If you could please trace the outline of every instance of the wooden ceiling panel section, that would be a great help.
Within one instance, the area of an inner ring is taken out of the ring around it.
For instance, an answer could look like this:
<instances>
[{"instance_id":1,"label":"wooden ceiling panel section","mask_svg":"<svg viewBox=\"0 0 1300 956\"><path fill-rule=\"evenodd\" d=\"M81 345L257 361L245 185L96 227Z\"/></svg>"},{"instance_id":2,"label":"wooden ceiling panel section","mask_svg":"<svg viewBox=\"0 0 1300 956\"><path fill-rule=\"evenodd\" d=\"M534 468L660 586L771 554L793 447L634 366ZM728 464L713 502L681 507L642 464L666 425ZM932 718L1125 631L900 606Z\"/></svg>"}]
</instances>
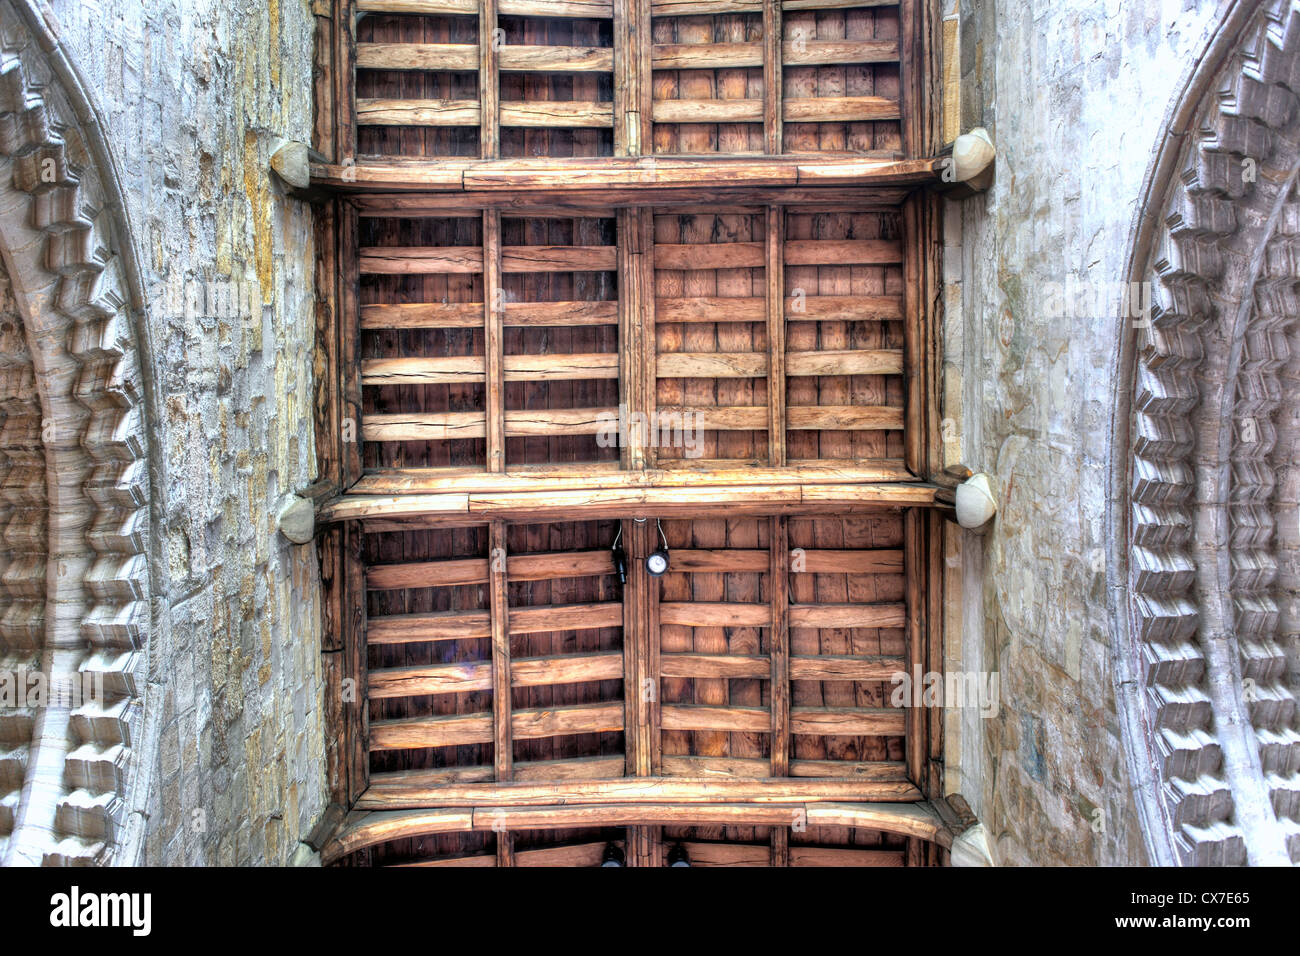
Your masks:
<instances>
[{"instance_id":1,"label":"wooden ceiling panel section","mask_svg":"<svg viewBox=\"0 0 1300 956\"><path fill-rule=\"evenodd\" d=\"M939 466L936 321L939 220L931 187L943 172L930 121L933 10L919 0L314 0L319 68L310 186L301 193L318 204L317 507L326 620L323 662L329 704L331 797L343 821L322 855L345 866L597 866L611 852L631 866L660 866L682 851L699 866L891 866L939 863L952 835L941 818L941 719L890 699L897 674L942 669L937 597L940 512L952 499ZM645 558L664 546L668 572L653 576Z\"/></svg>"}]
</instances>

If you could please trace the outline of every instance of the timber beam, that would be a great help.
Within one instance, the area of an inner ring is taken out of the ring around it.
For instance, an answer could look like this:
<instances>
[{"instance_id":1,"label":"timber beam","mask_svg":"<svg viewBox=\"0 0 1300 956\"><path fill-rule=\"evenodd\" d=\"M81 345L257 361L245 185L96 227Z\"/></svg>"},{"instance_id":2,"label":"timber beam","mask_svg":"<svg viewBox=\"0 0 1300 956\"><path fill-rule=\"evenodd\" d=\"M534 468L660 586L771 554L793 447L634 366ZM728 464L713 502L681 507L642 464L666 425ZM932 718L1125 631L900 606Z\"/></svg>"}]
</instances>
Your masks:
<instances>
[{"instance_id":1,"label":"timber beam","mask_svg":"<svg viewBox=\"0 0 1300 956\"><path fill-rule=\"evenodd\" d=\"M935 807L927 802L903 803L789 803L664 804L646 803L521 806L487 806L377 811L352 811L341 831L322 849L322 862L328 865L356 851L389 841L440 834L491 830L498 833L525 830L602 827L657 826L828 826L872 829L930 841L948 849L952 844L953 833Z\"/></svg>"}]
</instances>

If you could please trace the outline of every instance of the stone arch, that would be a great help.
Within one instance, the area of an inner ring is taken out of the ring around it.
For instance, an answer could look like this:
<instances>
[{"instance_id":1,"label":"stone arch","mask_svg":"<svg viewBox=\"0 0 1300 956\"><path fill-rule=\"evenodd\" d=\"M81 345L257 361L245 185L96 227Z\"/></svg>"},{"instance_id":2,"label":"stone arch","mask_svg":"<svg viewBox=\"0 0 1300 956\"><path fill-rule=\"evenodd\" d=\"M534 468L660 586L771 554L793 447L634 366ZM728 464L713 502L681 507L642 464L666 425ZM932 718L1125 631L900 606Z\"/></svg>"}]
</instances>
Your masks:
<instances>
[{"instance_id":1,"label":"stone arch","mask_svg":"<svg viewBox=\"0 0 1300 956\"><path fill-rule=\"evenodd\" d=\"M12 555L0 574L0 663L6 671L37 668L50 680L41 706L0 712L0 860L7 864L133 863L139 858L153 752L148 651L155 595L151 504L158 468L147 427L153 406L141 289L117 178L90 96L33 0L0 0L0 259L4 273L0 328L0 519Z\"/></svg>"},{"instance_id":2,"label":"stone arch","mask_svg":"<svg viewBox=\"0 0 1300 956\"><path fill-rule=\"evenodd\" d=\"M1300 196L1300 10L1281 0L1242 0L1230 6L1172 109L1146 187L1127 279L1152 284L1151 320L1129 324L1121 346L1113 425L1108 523L1111 546L1108 581L1114 625L1117 693L1126 752L1152 863L1223 864L1300 862L1300 735L1297 731L1295 642L1297 413L1300 403Z\"/></svg>"}]
</instances>

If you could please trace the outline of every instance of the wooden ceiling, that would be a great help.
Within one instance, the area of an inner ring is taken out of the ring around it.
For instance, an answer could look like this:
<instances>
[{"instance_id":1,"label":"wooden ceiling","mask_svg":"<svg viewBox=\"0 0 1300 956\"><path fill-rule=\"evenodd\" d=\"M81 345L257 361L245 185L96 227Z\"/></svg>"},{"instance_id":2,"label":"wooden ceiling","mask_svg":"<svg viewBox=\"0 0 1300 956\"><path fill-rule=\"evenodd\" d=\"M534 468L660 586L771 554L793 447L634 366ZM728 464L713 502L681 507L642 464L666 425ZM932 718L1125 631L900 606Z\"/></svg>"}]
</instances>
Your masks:
<instances>
[{"instance_id":1,"label":"wooden ceiling","mask_svg":"<svg viewBox=\"0 0 1300 956\"><path fill-rule=\"evenodd\" d=\"M615 844L631 865L661 865L679 843L696 865L910 865L939 862L952 817L941 804L939 712L890 705L893 674L942 668L937 620L938 462L933 332L937 212L925 186L939 175L925 116L928 7L920 3L607 0L317 0L319 76L313 196L319 203L318 490L326 627L335 822L325 856L348 865L594 865ZM666 542L669 573L650 576L643 558ZM625 582L614 565L615 538L628 556Z\"/></svg>"}]
</instances>

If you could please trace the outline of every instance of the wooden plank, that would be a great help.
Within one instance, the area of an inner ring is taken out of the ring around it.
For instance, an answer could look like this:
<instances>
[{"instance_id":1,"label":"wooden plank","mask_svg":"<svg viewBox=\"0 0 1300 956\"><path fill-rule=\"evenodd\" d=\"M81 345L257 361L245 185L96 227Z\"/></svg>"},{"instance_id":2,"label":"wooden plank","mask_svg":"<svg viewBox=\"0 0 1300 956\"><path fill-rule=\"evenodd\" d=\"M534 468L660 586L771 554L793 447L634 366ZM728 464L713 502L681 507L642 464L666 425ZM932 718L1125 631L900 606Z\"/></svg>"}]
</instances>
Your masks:
<instances>
[{"instance_id":1,"label":"wooden plank","mask_svg":"<svg viewBox=\"0 0 1300 956\"><path fill-rule=\"evenodd\" d=\"M784 74L782 60L782 38L783 34L782 15L780 0L764 0L762 5L764 36L762 52L764 103L764 148L766 153L774 155L783 152L782 106Z\"/></svg>"},{"instance_id":2,"label":"wooden plank","mask_svg":"<svg viewBox=\"0 0 1300 956\"><path fill-rule=\"evenodd\" d=\"M655 123L709 124L720 123L762 123L764 116L764 101L760 99L707 100L702 99L655 100L653 107L653 119Z\"/></svg>"},{"instance_id":3,"label":"wooden plank","mask_svg":"<svg viewBox=\"0 0 1300 956\"><path fill-rule=\"evenodd\" d=\"M770 866L783 868L790 866L790 848L789 841L790 831L782 826L772 829L769 849Z\"/></svg>"},{"instance_id":4,"label":"wooden plank","mask_svg":"<svg viewBox=\"0 0 1300 956\"><path fill-rule=\"evenodd\" d=\"M676 352L672 353L661 353L657 358L657 374L659 378L748 378L761 377L767 374L767 355L760 353L696 353Z\"/></svg>"},{"instance_id":5,"label":"wooden plank","mask_svg":"<svg viewBox=\"0 0 1300 956\"><path fill-rule=\"evenodd\" d=\"M485 439L486 471L499 474L505 470L504 349L503 309L505 294L502 282L503 256L501 237L501 213L495 210L485 210L482 222L484 243L483 254L485 385L484 435Z\"/></svg>"},{"instance_id":6,"label":"wooden plank","mask_svg":"<svg viewBox=\"0 0 1300 956\"><path fill-rule=\"evenodd\" d=\"M765 572L769 569L768 551L754 549L674 549L671 554L671 572L723 572Z\"/></svg>"},{"instance_id":7,"label":"wooden plank","mask_svg":"<svg viewBox=\"0 0 1300 956\"><path fill-rule=\"evenodd\" d=\"M766 733L770 731L771 717L769 710L764 708L716 705L698 705L664 704L660 708L661 729L669 731L708 731Z\"/></svg>"},{"instance_id":8,"label":"wooden plank","mask_svg":"<svg viewBox=\"0 0 1300 956\"><path fill-rule=\"evenodd\" d=\"M701 69L732 69L763 66L763 48L762 42L741 43L655 44L652 48L652 68L656 70Z\"/></svg>"},{"instance_id":9,"label":"wooden plank","mask_svg":"<svg viewBox=\"0 0 1300 956\"><path fill-rule=\"evenodd\" d=\"M798 777L866 778L883 782L908 782L906 766L902 762L884 761L854 761L797 759L791 761L790 776Z\"/></svg>"},{"instance_id":10,"label":"wooden plank","mask_svg":"<svg viewBox=\"0 0 1300 956\"><path fill-rule=\"evenodd\" d=\"M613 574L614 570L610 550L602 550L521 555L517 554L508 559L509 581L538 581Z\"/></svg>"},{"instance_id":11,"label":"wooden plank","mask_svg":"<svg viewBox=\"0 0 1300 956\"><path fill-rule=\"evenodd\" d=\"M469 328L482 327L484 320L484 303L392 303L367 305L361 307L361 328L365 330L443 328Z\"/></svg>"},{"instance_id":12,"label":"wooden plank","mask_svg":"<svg viewBox=\"0 0 1300 956\"><path fill-rule=\"evenodd\" d=\"M765 846L746 844L685 841L680 844L686 853L692 867L764 867L769 865L769 848Z\"/></svg>"},{"instance_id":13,"label":"wooden plank","mask_svg":"<svg viewBox=\"0 0 1300 956\"><path fill-rule=\"evenodd\" d=\"M404 441L443 440L485 437L487 432L486 416L482 413L472 412L404 414L370 415L362 420L362 436L364 441Z\"/></svg>"},{"instance_id":14,"label":"wooden plank","mask_svg":"<svg viewBox=\"0 0 1300 956\"><path fill-rule=\"evenodd\" d=\"M735 778L746 779L765 778L770 776L770 760L761 758L705 757L679 756L663 756L661 773L667 776L681 776L711 779L722 778Z\"/></svg>"},{"instance_id":15,"label":"wooden plank","mask_svg":"<svg viewBox=\"0 0 1300 956\"><path fill-rule=\"evenodd\" d=\"M785 289L786 229L784 207L772 206L767 209L765 234L766 238L765 280L766 284L768 346L772 359L768 369L768 444L770 464L778 467L786 465L787 455L786 442L788 423L786 376L786 334L784 311ZM779 25L779 12L768 17Z\"/></svg>"},{"instance_id":16,"label":"wooden plank","mask_svg":"<svg viewBox=\"0 0 1300 956\"><path fill-rule=\"evenodd\" d=\"M656 299L656 321L660 323L677 322L766 322L766 299L762 297L675 297Z\"/></svg>"},{"instance_id":17,"label":"wooden plank","mask_svg":"<svg viewBox=\"0 0 1300 956\"><path fill-rule=\"evenodd\" d=\"M619 371L619 353L591 353L586 354L534 355L511 355L505 357L505 381L595 380L600 379L617 379Z\"/></svg>"},{"instance_id":18,"label":"wooden plank","mask_svg":"<svg viewBox=\"0 0 1300 956\"><path fill-rule=\"evenodd\" d=\"M363 43L356 44L356 65L358 69L442 71L477 71L479 67L479 47L475 44L419 43Z\"/></svg>"},{"instance_id":19,"label":"wooden plank","mask_svg":"<svg viewBox=\"0 0 1300 956\"><path fill-rule=\"evenodd\" d=\"M523 246L505 247L503 251L502 268L504 273L538 273L584 271L615 271L617 267L617 246Z\"/></svg>"},{"instance_id":20,"label":"wooden plank","mask_svg":"<svg viewBox=\"0 0 1300 956\"><path fill-rule=\"evenodd\" d=\"M499 69L522 72L612 72L614 63L613 48L575 46L550 46L506 45L501 47L499 54Z\"/></svg>"},{"instance_id":21,"label":"wooden plank","mask_svg":"<svg viewBox=\"0 0 1300 956\"><path fill-rule=\"evenodd\" d=\"M868 122L900 119L901 114L900 102L885 97L871 96L787 98L783 101L783 121L788 122Z\"/></svg>"},{"instance_id":22,"label":"wooden plank","mask_svg":"<svg viewBox=\"0 0 1300 956\"><path fill-rule=\"evenodd\" d=\"M765 430L769 423L769 412L766 406L687 407L679 406L662 406L657 409L660 416L690 416L689 420L697 428L707 430Z\"/></svg>"},{"instance_id":23,"label":"wooden plank","mask_svg":"<svg viewBox=\"0 0 1300 956\"><path fill-rule=\"evenodd\" d=\"M847 604L793 605L788 609L790 627L829 628L854 628L903 627L906 622L906 604Z\"/></svg>"},{"instance_id":24,"label":"wooden plank","mask_svg":"<svg viewBox=\"0 0 1300 956\"><path fill-rule=\"evenodd\" d=\"M490 613L494 764L496 781L507 781L511 779L513 758L512 730L513 720L512 712L510 642L508 623L511 614L508 597L506 567L507 558L506 541L506 524L501 521L493 521L489 530L489 603Z\"/></svg>"},{"instance_id":25,"label":"wooden plank","mask_svg":"<svg viewBox=\"0 0 1300 956\"><path fill-rule=\"evenodd\" d=\"M945 847L952 845L952 834L932 807L925 802L881 803L747 804L678 804L644 803L603 805L450 808L391 811L353 811L339 834L322 849L322 862L328 865L355 851L384 842L443 833L498 829L507 831L616 826L696 826L701 825L788 826L795 811L804 810L809 826L836 826L878 830L934 841Z\"/></svg>"},{"instance_id":26,"label":"wooden plank","mask_svg":"<svg viewBox=\"0 0 1300 956\"><path fill-rule=\"evenodd\" d=\"M376 773L371 776L371 788L357 803L358 809L372 809L385 804L384 793L416 793L455 784L494 782L495 771L493 766L476 766L410 770ZM609 756L556 760L514 762L513 767L513 780L517 782L556 781L591 779L606 779L619 775L624 759L620 756Z\"/></svg>"},{"instance_id":27,"label":"wooden plank","mask_svg":"<svg viewBox=\"0 0 1300 956\"><path fill-rule=\"evenodd\" d=\"M493 715L488 713L373 721L370 727L370 748L371 752L401 749L419 749L449 746L490 743L494 740Z\"/></svg>"},{"instance_id":28,"label":"wooden plank","mask_svg":"<svg viewBox=\"0 0 1300 956\"><path fill-rule=\"evenodd\" d=\"M609 128L613 126L613 102L549 101L519 101L500 103L500 123L502 127L529 128Z\"/></svg>"},{"instance_id":29,"label":"wooden plank","mask_svg":"<svg viewBox=\"0 0 1300 956\"><path fill-rule=\"evenodd\" d=\"M472 100L437 100L358 98L356 102L357 121L359 125L423 126L438 127L473 127L479 125L482 112L480 102Z\"/></svg>"},{"instance_id":30,"label":"wooden plank","mask_svg":"<svg viewBox=\"0 0 1300 956\"><path fill-rule=\"evenodd\" d=\"M785 355L786 374L790 376L888 375L901 375L903 371L903 351L899 349L881 349L877 350L829 350L805 352L790 352Z\"/></svg>"},{"instance_id":31,"label":"wooden plank","mask_svg":"<svg viewBox=\"0 0 1300 956\"><path fill-rule=\"evenodd\" d=\"M904 416L902 408L887 406L824 406L792 406L787 409L787 427L792 430L894 430L903 428Z\"/></svg>"},{"instance_id":32,"label":"wooden plank","mask_svg":"<svg viewBox=\"0 0 1300 956\"><path fill-rule=\"evenodd\" d=\"M338 236L336 301L339 336L338 363L341 396L340 407L341 442L340 447L340 481L345 490L361 477L362 469L361 443L357 426L363 419L363 388L360 381L361 339L358 304L360 283L358 269L359 218L355 206L347 202L340 202L337 207ZM340 131L340 150L344 142Z\"/></svg>"},{"instance_id":33,"label":"wooden plank","mask_svg":"<svg viewBox=\"0 0 1300 956\"><path fill-rule=\"evenodd\" d=\"M922 623L928 612L925 602L925 587L927 570L925 529L921 514L911 509L904 516L903 539L905 559L904 583L907 673L920 676L926 669L926 655L925 636ZM906 719L905 759L911 779L923 787L926 781L928 742L928 707L905 707Z\"/></svg>"},{"instance_id":34,"label":"wooden plank","mask_svg":"<svg viewBox=\"0 0 1300 956\"><path fill-rule=\"evenodd\" d=\"M360 250L360 274L402 275L463 274L481 273L483 269L483 249L478 247L450 247L365 247Z\"/></svg>"},{"instance_id":35,"label":"wooden plank","mask_svg":"<svg viewBox=\"0 0 1300 956\"><path fill-rule=\"evenodd\" d=\"M388 13L434 15L478 14L479 9L479 0L355 0L355 8L358 13Z\"/></svg>"},{"instance_id":36,"label":"wooden plank","mask_svg":"<svg viewBox=\"0 0 1300 956\"><path fill-rule=\"evenodd\" d=\"M691 271L740 268L762 268L765 263L765 248L762 242L726 242L721 243L672 244L656 242L654 250L656 269Z\"/></svg>"},{"instance_id":37,"label":"wooden plank","mask_svg":"<svg viewBox=\"0 0 1300 956\"><path fill-rule=\"evenodd\" d=\"M622 701L581 704L544 709L530 709L514 711L512 722L512 732L515 739L525 739L593 733L615 732L624 730L624 718ZM559 784L548 783L539 785L542 792L553 792Z\"/></svg>"},{"instance_id":38,"label":"wooden plank","mask_svg":"<svg viewBox=\"0 0 1300 956\"><path fill-rule=\"evenodd\" d=\"M701 778L663 776L584 779L495 782L448 782L431 789L388 783L366 794L358 806L365 809L398 809L420 807L519 807L561 804L612 805L651 802L672 806L723 803L740 805L898 802L900 794L916 792L905 783L862 780L798 780L728 776ZM597 705L578 705L592 712Z\"/></svg>"},{"instance_id":39,"label":"wooden plank","mask_svg":"<svg viewBox=\"0 0 1300 956\"><path fill-rule=\"evenodd\" d=\"M790 557L788 523L785 517L774 517L769 520L771 645L769 662L771 682L770 711L771 752L771 774L775 777L789 777L791 746L791 682L792 678L789 635L789 593Z\"/></svg>"},{"instance_id":40,"label":"wooden plank","mask_svg":"<svg viewBox=\"0 0 1300 956\"><path fill-rule=\"evenodd\" d=\"M764 656L684 653L665 653L661 655L660 677L719 679L767 679L771 676L769 659Z\"/></svg>"},{"instance_id":41,"label":"wooden plank","mask_svg":"<svg viewBox=\"0 0 1300 956\"><path fill-rule=\"evenodd\" d=\"M511 661L512 686L524 687L557 685L607 680L620 680L624 677L621 652L602 652L587 654L574 654L551 657L517 658Z\"/></svg>"},{"instance_id":42,"label":"wooden plank","mask_svg":"<svg viewBox=\"0 0 1300 956\"><path fill-rule=\"evenodd\" d=\"M480 155L486 159L494 159L500 155L500 130L504 122L502 106L499 100L499 73L498 0L481 0L479 12L479 49L480 143Z\"/></svg>"},{"instance_id":43,"label":"wooden plank","mask_svg":"<svg viewBox=\"0 0 1300 956\"><path fill-rule=\"evenodd\" d=\"M805 66L897 62L901 59L898 41L893 39L873 40L812 40L806 39L798 43L786 41L782 47L782 61L785 66Z\"/></svg>"},{"instance_id":44,"label":"wooden plank","mask_svg":"<svg viewBox=\"0 0 1300 956\"><path fill-rule=\"evenodd\" d=\"M622 622L622 604L617 602L541 606L510 609L509 630L511 634L524 634L545 632L619 627Z\"/></svg>"},{"instance_id":45,"label":"wooden plank","mask_svg":"<svg viewBox=\"0 0 1300 956\"><path fill-rule=\"evenodd\" d=\"M367 693L370 699L383 699L451 693L462 693L491 690L493 686L493 665L487 662L472 662L422 666L394 667L370 670Z\"/></svg>"},{"instance_id":46,"label":"wooden plank","mask_svg":"<svg viewBox=\"0 0 1300 956\"><path fill-rule=\"evenodd\" d=\"M616 324L618 320L618 301L559 301L555 302L506 302L504 312L504 324L508 327L550 327L595 326Z\"/></svg>"},{"instance_id":47,"label":"wooden plank","mask_svg":"<svg viewBox=\"0 0 1300 956\"><path fill-rule=\"evenodd\" d=\"M563 17L603 19L613 17L613 0L498 0L499 11L502 15L544 17Z\"/></svg>"},{"instance_id":48,"label":"wooden plank","mask_svg":"<svg viewBox=\"0 0 1300 956\"><path fill-rule=\"evenodd\" d=\"M808 735L867 736L903 736L905 732L905 715L902 709L884 708L793 707L791 711L791 733Z\"/></svg>"},{"instance_id":49,"label":"wooden plank","mask_svg":"<svg viewBox=\"0 0 1300 956\"><path fill-rule=\"evenodd\" d=\"M849 848L808 847L795 845L789 848L789 865L796 867L900 867L904 865L904 855L902 851Z\"/></svg>"},{"instance_id":50,"label":"wooden plank","mask_svg":"<svg viewBox=\"0 0 1300 956\"><path fill-rule=\"evenodd\" d=\"M491 636L489 613L485 611L442 611L422 613L378 616L370 618L367 624L366 639L368 644L383 644L416 643L487 638Z\"/></svg>"},{"instance_id":51,"label":"wooden plank","mask_svg":"<svg viewBox=\"0 0 1300 956\"><path fill-rule=\"evenodd\" d=\"M903 296L807 296L796 299L787 299L785 313L787 320L797 321L902 320L904 313Z\"/></svg>"},{"instance_id":52,"label":"wooden plank","mask_svg":"<svg viewBox=\"0 0 1300 956\"><path fill-rule=\"evenodd\" d=\"M790 679L822 681L832 680L871 681L889 682L896 675L905 672L906 663L901 656L879 655L861 656L819 655L793 657L790 661Z\"/></svg>"},{"instance_id":53,"label":"wooden plank","mask_svg":"<svg viewBox=\"0 0 1300 956\"><path fill-rule=\"evenodd\" d=\"M836 266L898 264L904 262L903 245L895 240L803 239L785 241L784 261L787 266L820 265L832 265Z\"/></svg>"},{"instance_id":54,"label":"wooden plank","mask_svg":"<svg viewBox=\"0 0 1300 956\"><path fill-rule=\"evenodd\" d=\"M650 7L653 16L696 16L714 14L739 14L760 12L762 8L762 0L651 0Z\"/></svg>"},{"instance_id":55,"label":"wooden plank","mask_svg":"<svg viewBox=\"0 0 1300 956\"><path fill-rule=\"evenodd\" d=\"M362 363L362 385L408 385L479 382L484 380L485 362L482 356L366 359Z\"/></svg>"},{"instance_id":56,"label":"wooden plank","mask_svg":"<svg viewBox=\"0 0 1300 956\"><path fill-rule=\"evenodd\" d=\"M904 558L902 549L858 550L837 550L799 549L800 572L807 573L888 574L902 574L904 569Z\"/></svg>"},{"instance_id":57,"label":"wooden plank","mask_svg":"<svg viewBox=\"0 0 1300 956\"><path fill-rule=\"evenodd\" d=\"M766 605L754 604L710 602L661 602L659 606L660 623L696 627L766 627L770 625L770 610Z\"/></svg>"},{"instance_id":58,"label":"wooden plank","mask_svg":"<svg viewBox=\"0 0 1300 956\"><path fill-rule=\"evenodd\" d=\"M578 409L524 410L508 410L505 415L507 437L528 436L540 436L549 437L563 435L597 434L612 421L617 421L617 408L583 408Z\"/></svg>"}]
</instances>

